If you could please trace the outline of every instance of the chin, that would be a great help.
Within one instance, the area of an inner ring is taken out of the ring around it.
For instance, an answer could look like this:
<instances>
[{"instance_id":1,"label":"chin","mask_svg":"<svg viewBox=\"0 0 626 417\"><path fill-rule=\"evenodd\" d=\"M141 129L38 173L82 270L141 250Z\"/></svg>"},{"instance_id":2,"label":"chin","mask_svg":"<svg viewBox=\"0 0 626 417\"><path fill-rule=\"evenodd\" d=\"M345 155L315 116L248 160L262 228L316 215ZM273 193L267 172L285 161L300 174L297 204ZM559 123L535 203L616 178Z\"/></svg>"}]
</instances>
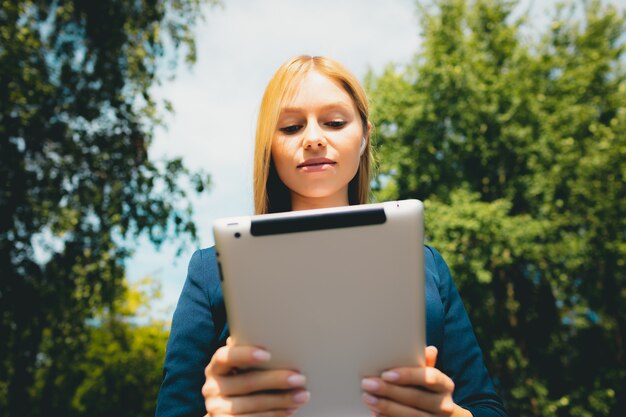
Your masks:
<instances>
[{"instance_id":1,"label":"chin","mask_svg":"<svg viewBox=\"0 0 626 417\"><path fill-rule=\"evenodd\" d=\"M322 200L328 198L332 198L337 196L338 191L335 190L331 191L324 191L320 190L316 192L310 192L312 191L308 189L306 193L301 193L300 195L302 198L315 200L317 199Z\"/></svg>"}]
</instances>

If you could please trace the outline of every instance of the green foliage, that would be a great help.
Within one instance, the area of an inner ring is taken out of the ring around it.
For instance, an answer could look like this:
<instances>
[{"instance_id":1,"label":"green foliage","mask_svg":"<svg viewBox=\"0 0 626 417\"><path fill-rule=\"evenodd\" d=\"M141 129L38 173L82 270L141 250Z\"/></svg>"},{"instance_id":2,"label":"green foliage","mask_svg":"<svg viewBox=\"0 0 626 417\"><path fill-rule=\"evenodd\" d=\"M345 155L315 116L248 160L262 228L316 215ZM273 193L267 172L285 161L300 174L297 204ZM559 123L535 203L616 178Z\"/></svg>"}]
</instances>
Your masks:
<instances>
[{"instance_id":1,"label":"green foliage","mask_svg":"<svg viewBox=\"0 0 626 417\"><path fill-rule=\"evenodd\" d=\"M49 390L48 396L54 399L56 408L46 407L38 412L41 416L52 411L67 416L154 416L156 399L162 376L162 366L165 354L165 347L169 332L165 323L143 319L139 320L150 301L159 297L154 291L154 282L146 280L130 288L124 287L124 292L116 301L113 309L106 309L97 315L86 330L85 349L58 367L59 357L48 357L46 351L42 351L42 359L36 375L35 398ZM153 286L150 294L144 286Z\"/></svg>"},{"instance_id":2,"label":"green foliage","mask_svg":"<svg viewBox=\"0 0 626 417\"><path fill-rule=\"evenodd\" d=\"M129 253L126 238L146 233L156 245L174 238L182 245L196 236L187 190L205 191L210 183L207 173L190 173L179 160L150 160L148 150L161 113L170 106L153 99L151 88L169 73L159 70L167 55L174 66L181 51L189 64L195 60L193 29L207 0L146 1L56 1L0 1L0 265L1 276L0 307L0 416L31 416L37 408L48 415L63 414L63 398L53 397L56 373L49 373L36 396L33 377L41 366L42 353L59 361L58 367L82 353L89 339L84 323L120 295L125 261Z\"/></svg>"},{"instance_id":3,"label":"green foliage","mask_svg":"<svg viewBox=\"0 0 626 417\"><path fill-rule=\"evenodd\" d=\"M370 74L367 80L381 161L376 193L379 199L418 198L426 201L428 238L448 260L486 356L487 363L512 416L623 416L626 412L626 291L626 69L624 63L626 15L615 6L597 1L562 4L556 8L547 28L538 34L524 14L516 13L517 2L501 0L440 0L420 8L424 42L414 61L405 67L388 67L381 75Z\"/></svg>"}]
</instances>

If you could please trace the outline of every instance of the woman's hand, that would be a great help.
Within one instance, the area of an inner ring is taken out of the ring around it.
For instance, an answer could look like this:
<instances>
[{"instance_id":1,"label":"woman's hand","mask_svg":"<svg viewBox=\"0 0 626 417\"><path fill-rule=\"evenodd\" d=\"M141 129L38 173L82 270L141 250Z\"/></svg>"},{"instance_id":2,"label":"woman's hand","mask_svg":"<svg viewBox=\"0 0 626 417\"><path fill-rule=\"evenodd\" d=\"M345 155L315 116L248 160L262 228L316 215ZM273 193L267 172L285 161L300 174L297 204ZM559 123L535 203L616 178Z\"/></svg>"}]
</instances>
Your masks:
<instances>
[{"instance_id":1,"label":"woman's hand","mask_svg":"<svg viewBox=\"0 0 626 417\"><path fill-rule=\"evenodd\" d=\"M206 381L202 388L208 417L230 416L235 414L252 417L282 417L291 416L301 406L309 401L309 393L303 388L306 381L304 376L292 370L262 370L254 369L270 360L270 355L267 351L249 346L234 346L229 338L226 345L217 350L205 370Z\"/></svg>"},{"instance_id":2,"label":"woman's hand","mask_svg":"<svg viewBox=\"0 0 626 417\"><path fill-rule=\"evenodd\" d=\"M437 356L437 349L433 346L428 346L426 350L426 367L416 367L396 368L383 372L380 378L376 377L362 379L363 401L375 416L396 417L420 417L435 416L472 417L471 413L455 404L452 398L454 383L449 377L434 367Z\"/></svg>"}]
</instances>

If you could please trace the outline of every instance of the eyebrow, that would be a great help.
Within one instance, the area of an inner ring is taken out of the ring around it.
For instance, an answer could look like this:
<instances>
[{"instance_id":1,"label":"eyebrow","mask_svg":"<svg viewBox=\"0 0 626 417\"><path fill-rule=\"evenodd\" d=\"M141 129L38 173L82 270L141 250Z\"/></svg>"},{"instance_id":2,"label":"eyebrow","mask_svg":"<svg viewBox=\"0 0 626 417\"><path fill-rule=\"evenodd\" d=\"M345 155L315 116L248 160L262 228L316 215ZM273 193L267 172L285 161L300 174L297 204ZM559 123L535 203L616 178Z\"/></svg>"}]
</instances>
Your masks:
<instances>
[{"instance_id":1,"label":"eyebrow","mask_svg":"<svg viewBox=\"0 0 626 417\"><path fill-rule=\"evenodd\" d=\"M350 109L350 105L343 101L339 101L331 103L325 104L320 109L325 110L337 108ZM291 107L285 107L281 109L281 114L286 113L292 113L301 112L306 109L302 107L294 106L296 107L289 106Z\"/></svg>"}]
</instances>

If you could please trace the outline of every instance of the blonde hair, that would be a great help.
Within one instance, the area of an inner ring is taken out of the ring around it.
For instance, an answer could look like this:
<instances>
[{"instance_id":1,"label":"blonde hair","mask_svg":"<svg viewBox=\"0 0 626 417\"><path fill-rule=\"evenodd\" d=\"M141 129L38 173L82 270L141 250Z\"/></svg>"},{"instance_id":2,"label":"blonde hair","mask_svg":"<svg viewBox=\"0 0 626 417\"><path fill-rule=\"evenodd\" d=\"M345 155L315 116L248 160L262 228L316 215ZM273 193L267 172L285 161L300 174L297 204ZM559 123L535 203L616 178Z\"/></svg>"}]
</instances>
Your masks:
<instances>
[{"instance_id":1,"label":"blonde hair","mask_svg":"<svg viewBox=\"0 0 626 417\"><path fill-rule=\"evenodd\" d=\"M363 136L368 135L368 120L369 112L366 94L356 77L338 62L326 57L301 55L291 58L278 69L268 84L262 99L257 124L254 157L254 192L255 214L261 214L291 210L290 192L278 176L271 157L271 144L276 131L281 109L285 101L298 85L298 81L308 72L314 70L342 85L355 103L363 125ZM369 138L366 138L366 148L361 157L357 173L349 183L349 205L362 204L369 202L372 157Z\"/></svg>"}]
</instances>

